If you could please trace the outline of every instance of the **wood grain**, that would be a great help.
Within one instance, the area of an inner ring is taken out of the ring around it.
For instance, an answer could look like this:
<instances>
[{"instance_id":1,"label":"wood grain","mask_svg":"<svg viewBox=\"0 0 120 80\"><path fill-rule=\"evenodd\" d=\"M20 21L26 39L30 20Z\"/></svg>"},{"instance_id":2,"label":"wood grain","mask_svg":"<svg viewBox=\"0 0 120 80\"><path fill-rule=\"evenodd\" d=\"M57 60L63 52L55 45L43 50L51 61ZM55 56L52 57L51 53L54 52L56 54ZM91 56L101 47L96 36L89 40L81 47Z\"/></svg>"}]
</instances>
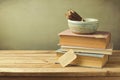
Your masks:
<instances>
[{"instance_id":1,"label":"wood grain","mask_svg":"<svg viewBox=\"0 0 120 80\"><path fill-rule=\"evenodd\" d=\"M109 61L105 67L101 69L94 68L90 68L77 66L70 66L63 68L62 68L60 64L56 64L54 63L58 60L57 59L55 51L51 50L47 51L33 50L35 51L29 50L3 50L1 51L0 52L0 76L9 76L7 77L14 76L34 76L43 76L60 77L58 76L67 77L80 77L84 76L89 77L87 76L108 77L120 77L120 51L113 51L113 55L110 56ZM75 80L77 79L72 79Z\"/></svg>"},{"instance_id":2,"label":"wood grain","mask_svg":"<svg viewBox=\"0 0 120 80\"><path fill-rule=\"evenodd\" d=\"M120 80L120 77L32 77L28 76L30 77L26 76L28 77L1 77L1 80Z\"/></svg>"}]
</instances>

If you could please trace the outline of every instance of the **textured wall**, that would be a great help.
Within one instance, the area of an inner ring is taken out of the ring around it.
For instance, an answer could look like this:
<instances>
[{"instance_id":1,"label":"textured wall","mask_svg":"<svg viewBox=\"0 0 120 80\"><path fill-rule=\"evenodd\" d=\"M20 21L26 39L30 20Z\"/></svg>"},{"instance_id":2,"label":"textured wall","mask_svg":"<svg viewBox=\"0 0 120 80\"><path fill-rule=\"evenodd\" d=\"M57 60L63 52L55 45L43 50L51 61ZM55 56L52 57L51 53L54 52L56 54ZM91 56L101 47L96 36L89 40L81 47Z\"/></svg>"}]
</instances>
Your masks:
<instances>
[{"instance_id":1,"label":"textured wall","mask_svg":"<svg viewBox=\"0 0 120 80\"><path fill-rule=\"evenodd\" d=\"M58 48L57 44L59 39L57 35L60 32L68 28L67 23L67 22L64 15L67 10L71 8L72 9L76 11L84 17L91 17L96 18L100 20L100 25L99 30L108 31L112 33L112 36L114 45L114 49L120 49L120 36L119 38L120 32L120 0L0 0L0 49L56 49Z\"/></svg>"}]
</instances>

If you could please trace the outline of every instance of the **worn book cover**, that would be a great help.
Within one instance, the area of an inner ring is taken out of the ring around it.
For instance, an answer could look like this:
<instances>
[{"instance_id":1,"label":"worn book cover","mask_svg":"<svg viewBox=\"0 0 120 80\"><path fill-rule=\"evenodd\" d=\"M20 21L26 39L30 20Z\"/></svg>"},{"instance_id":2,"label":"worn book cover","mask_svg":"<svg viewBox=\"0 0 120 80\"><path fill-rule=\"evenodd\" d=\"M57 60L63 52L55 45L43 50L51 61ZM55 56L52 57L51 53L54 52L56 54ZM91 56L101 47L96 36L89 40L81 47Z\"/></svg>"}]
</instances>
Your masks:
<instances>
[{"instance_id":1,"label":"worn book cover","mask_svg":"<svg viewBox=\"0 0 120 80\"><path fill-rule=\"evenodd\" d=\"M60 36L59 40L59 44L62 46L77 46L84 47L93 48L106 49L109 44L111 40L111 34L108 32L102 31L98 31L92 34L77 34L73 33L68 29L60 33L59 34L59 38Z\"/></svg>"}]
</instances>

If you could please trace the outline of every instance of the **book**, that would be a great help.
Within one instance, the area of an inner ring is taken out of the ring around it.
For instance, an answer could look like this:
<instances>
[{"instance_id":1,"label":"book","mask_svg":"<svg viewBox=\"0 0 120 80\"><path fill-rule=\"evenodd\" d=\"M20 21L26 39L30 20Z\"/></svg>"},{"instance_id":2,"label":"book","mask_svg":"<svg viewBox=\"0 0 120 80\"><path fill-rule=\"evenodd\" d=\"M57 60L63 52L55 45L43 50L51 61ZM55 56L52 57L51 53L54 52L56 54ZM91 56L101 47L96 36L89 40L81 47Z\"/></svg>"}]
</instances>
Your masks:
<instances>
[{"instance_id":1,"label":"book","mask_svg":"<svg viewBox=\"0 0 120 80\"><path fill-rule=\"evenodd\" d=\"M107 64L108 58L110 56L107 55L99 54L85 53L75 53L77 54L77 58L72 62L71 61L70 65L76 65L85 67L89 67L102 68L104 65L105 67L106 62ZM58 58L62 56L65 52L60 52L59 50L55 51L57 52L57 56Z\"/></svg>"},{"instance_id":2,"label":"book","mask_svg":"<svg viewBox=\"0 0 120 80\"><path fill-rule=\"evenodd\" d=\"M78 65L81 66L91 67L102 68L104 65L105 67L106 62L107 64L108 59L108 55L104 55L100 57L88 56L86 56L78 55L78 59L77 57L78 61Z\"/></svg>"},{"instance_id":3,"label":"book","mask_svg":"<svg viewBox=\"0 0 120 80\"><path fill-rule=\"evenodd\" d=\"M91 48L106 49L109 44L111 40L111 34L109 32L101 31L96 31L95 33L91 34L77 34L73 33L68 29L58 34L59 36L59 45L64 46L77 46Z\"/></svg>"},{"instance_id":4,"label":"book","mask_svg":"<svg viewBox=\"0 0 120 80\"><path fill-rule=\"evenodd\" d=\"M71 49L76 53L79 52L83 52L90 53L101 54L112 55L113 48L113 44L111 42L108 47L106 49L102 49L92 48L83 47L75 46L61 46L60 50L64 52L66 52Z\"/></svg>"}]
</instances>

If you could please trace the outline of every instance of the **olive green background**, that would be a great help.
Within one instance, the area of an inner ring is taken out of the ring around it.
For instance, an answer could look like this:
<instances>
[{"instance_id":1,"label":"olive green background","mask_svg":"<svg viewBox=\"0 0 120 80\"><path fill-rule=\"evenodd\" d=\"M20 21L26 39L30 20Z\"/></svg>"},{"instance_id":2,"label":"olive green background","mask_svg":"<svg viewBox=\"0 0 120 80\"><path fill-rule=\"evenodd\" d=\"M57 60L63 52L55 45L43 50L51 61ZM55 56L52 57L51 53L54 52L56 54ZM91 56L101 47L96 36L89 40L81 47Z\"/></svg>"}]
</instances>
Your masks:
<instances>
[{"instance_id":1,"label":"olive green background","mask_svg":"<svg viewBox=\"0 0 120 80\"><path fill-rule=\"evenodd\" d=\"M114 49L120 49L120 4L120 0L0 0L0 49L25 49L36 50L41 49L39 50L56 49L60 47L57 45L59 41L58 33L68 28L67 23L67 21L65 17L65 14L68 9L72 9L79 13L82 17L86 18L87 17L95 18L99 19L100 23L99 25L100 25L98 30L107 31L111 32L112 36L112 40L114 44Z\"/></svg>"}]
</instances>

